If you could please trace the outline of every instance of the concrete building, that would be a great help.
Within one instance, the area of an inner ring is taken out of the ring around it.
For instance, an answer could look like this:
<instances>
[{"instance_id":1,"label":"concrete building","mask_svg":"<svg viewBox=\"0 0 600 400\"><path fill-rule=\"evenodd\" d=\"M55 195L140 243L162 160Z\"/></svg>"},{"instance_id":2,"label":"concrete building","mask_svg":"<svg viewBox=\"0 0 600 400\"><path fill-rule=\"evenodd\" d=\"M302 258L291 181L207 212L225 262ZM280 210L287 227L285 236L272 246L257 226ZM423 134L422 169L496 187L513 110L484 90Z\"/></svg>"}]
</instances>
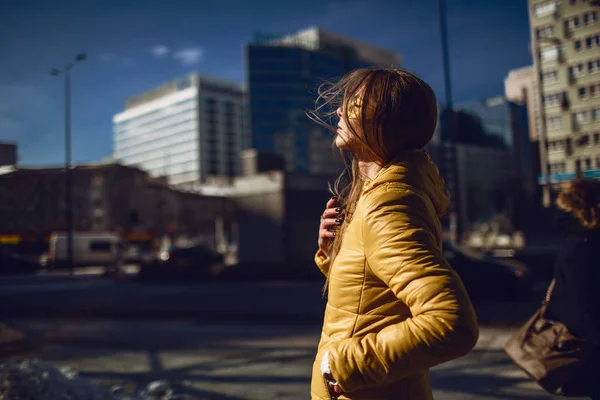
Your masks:
<instances>
[{"instance_id":1,"label":"concrete building","mask_svg":"<svg viewBox=\"0 0 600 400\"><path fill-rule=\"evenodd\" d=\"M537 81L535 78L534 66L527 66L520 68L511 70L506 78L504 82L505 88L505 95L506 99L520 105L527 107L529 126L529 133L531 141L537 142L539 135L540 126L539 119L539 107L540 101L539 92L537 89ZM546 77L549 78L551 74Z\"/></svg>"},{"instance_id":2,"label":"concrete building","mask_svg":"<svg viewBox=\"0 0 600 400\"><path fill-rule=\"evenodd\" d=\"M233 190L231 198L235 205L237 220L234 236L238 249L239 262L258 265L281 265L285 268L306 267L312 264L316 250L320 218L327 200L332 196L328 191L328 181L326 177L301 173L290 173L273 168L275 164L273 160L266 162L262 161L261 153L252 150L244 153L248 174L234 179Z\"/></svg>"},{"instance_id":3,"label":"concrete building","mask_svg":"<svg viewBox=\"0 0 600 400\"><path fill-rule=\"evenodd\" d=\"M284 158L287 172L296 172L322 174L336 174L342 165L340 159L335 163L323 162L332 158L331 147L332 135L309 119L305 114L306 110L314 109L319 85L328 80L336 80L351 70L368 66L401 66L400 57L397 53L328 32L316 27L313 27L291 35L285 36L272 36L258 38L245 46L246 75L249 93L249 104L252 138L252 147L259 150L279 154Z\"/></svg>"},{"instance_id":4,"label":"concrete building","mask_svg":"<svg viewBox=\"0 0 600 400\"><path fill-rule=\"evenodd\" d=\"M536 190L537 166L533 163L536 161L535 154L532 150L532 143L530 139L529 128L528 110L525 106L509 101L503 95L482 100L466 102L459 105L457 109L474 117L475 129L471 130L462 123L459 117L459 141L461 141L460 134L470 134L475 137L467 137L462 140L465 144L477 144L487 147L498 147L506 149L512 158L513 172L519 179L520 185L528 195L529 199L533 200Z\"/></svg>"},{"instance_id":5,"label":"concrete building","mask_svg":"<svg viewBox=\"0 0 600 400\"><path fill-rule=\"evenodd\" d=\"M72 169L73 217L75 231L117 231L130 241L151 243L154 239L170 233L196 238L214 246L223 248L234 221L232 203L223 196L201 194L172 188L162 179L153 178L138 168L128 167L115 163L77 165ZM66 230L64 197L65 183L63 168L28 168L0 174L0 243L8 238L13 244L22 246L22 252L42 252L47 250L47 239L51 232Z\"/></svg>"},{"instance_id":6,"label":"concrete building","mask_svg":"<svg viewBox=\"0 0 600 400\"><path fill-rule=\"evenodd\" d=\"M540 182L544 188L543 204L547 206L551 205L551 185L570 179L579 171L591 176L600 176L600 10L597 2L580 0L529 0L529 9L532 47L535 75L540 91L539 95L543 102L539 145L540 151Z\"/></svg>"},{"instance_id":7,"label":"concrete building","mask_svg":"<svg viewBox=\"0 0 600 400\"><path fill-rule=\"evenodd\" d=\"M13 143L0 142L0 167L12 167L16 166L18 161L17 156L17 144Z\"/></svg>"},{"instance_id":8,"label":"concrete building","mask_svg":"<svg viewBox=\"0 0 600 400\"><path fill-rule=\"evenodd\" d=\"M507 149L460 144L457 148L457 167L459 196L462 200L458 207L458 213L461 225L467 233L474 223L487 220L492 217L503 208L511 206L507 204L500 204L499 202L509 203L510 186L515 184L516 176L512 155Z\"/></svg>"},{"instance_id":9,"label":"concrete building","mask_svg":"<svg viewBox=\"0 0 600 400\"><path fill-rule=\"evenodd\" d=\"M124 111L114 116L114 158L122 164L136 166L147 171L153 177L166 176L169 184L180 186L194 186L205 182L209 177L216 176L234 177L241 172L240 151L248 145L245 99L245 91L242 85L227 81L193 74L185 77L129 99Z\"/></svg>"},{"instance_id":10,"label":"concrete building","mask_svg":"<svg viewBox=\"0 0 600 400\"><path fill-rule=\"evenodd\" d=\"M484 221L500 213L508 213L513 219L521 218L522 213L534 202L536 185L535 160L529 136L527 111L526 107L507 100L502 96L458 104L453 110L442 113L440 117L452 122L456 129L456 152L448 152L447 131L438 128L437 140L430 143L427 148L438 165L445 178L455 202L455 215L452 220L447 220L448 239L456 234L456 240L461 240L471 231L475 224ZM448 165L454 165L454 171L451 182L443 168ZM455 154L455 159L447 160L448 154ZM450 224L454 224L458 230L452 231Z\"/></svg>"}]
</instances>

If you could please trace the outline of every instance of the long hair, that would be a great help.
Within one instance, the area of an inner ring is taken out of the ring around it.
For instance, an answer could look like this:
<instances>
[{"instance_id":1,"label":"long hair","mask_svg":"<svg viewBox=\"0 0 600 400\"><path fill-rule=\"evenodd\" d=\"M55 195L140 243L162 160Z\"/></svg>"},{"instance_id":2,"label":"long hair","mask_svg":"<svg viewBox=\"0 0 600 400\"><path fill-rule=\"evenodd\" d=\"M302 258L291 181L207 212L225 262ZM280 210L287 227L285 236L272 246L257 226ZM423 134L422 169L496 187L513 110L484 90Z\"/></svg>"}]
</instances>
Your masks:
<instances>
[{"instance_id":1,"label":"long hair","mask_svg":"<svg viewBox=\"0 0 600 400\"><path fill-rule=\"evenodd\" d=\"M595 180L581 177L577 177L572 181L562 187L556 201L557 207L575 216L585 229L589 230L597 228L600 222L600 182Z\"/></svg>"},{"instance_id":2,"label":"long hair","mask_svg":"<svg viewBox=\"0 0 600 400\"><path fill-rule=\"evenodd\" d=\"M360 174L357 153L359 152L383 166L391 162L403 151L423 148L431 140L437 124L437 102L434 92L428 84L411 73L393 68L367 68L356 70L346 75L338 83L326 83L319 88L315 109L307 114L311 119L335 133L337 128L328 121L337 118L337 109L340 109L345 120L358 120L363 135L358 134L349 122L348 127L360 146L349 151L339 150L347 167L330 188L333 195L337 197L343 209L343 223L339 228L333 242L330 259L332 264L339 252L345 231L352 218L366 178ZM329 276L323 289L327 288Z\"/></svg>"}]
</instances>

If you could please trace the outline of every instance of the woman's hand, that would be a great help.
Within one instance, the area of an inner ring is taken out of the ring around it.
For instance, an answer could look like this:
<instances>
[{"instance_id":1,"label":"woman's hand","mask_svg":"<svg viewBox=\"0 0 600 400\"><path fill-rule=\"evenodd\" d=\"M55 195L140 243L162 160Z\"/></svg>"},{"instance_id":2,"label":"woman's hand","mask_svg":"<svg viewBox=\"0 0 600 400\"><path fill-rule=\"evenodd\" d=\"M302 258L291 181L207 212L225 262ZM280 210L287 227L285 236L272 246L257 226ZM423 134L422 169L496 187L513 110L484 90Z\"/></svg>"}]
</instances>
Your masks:
<instances>
[{"instance_id":1,"label":"woman's hand","mask_svg":"<svg viewBox=\"0 0 600 400\"><path fill-rule=\"evenodd\" d=\"M318 241L319 249L325 253L328 257L330 254L331 246L336 235L336 228L343 222L340 216L341 212L341 208L338 205L337 198L334 197L328 201L326 208L321 217L321 222L319 232L319 237Z\"/></svg>"}]
</instances>

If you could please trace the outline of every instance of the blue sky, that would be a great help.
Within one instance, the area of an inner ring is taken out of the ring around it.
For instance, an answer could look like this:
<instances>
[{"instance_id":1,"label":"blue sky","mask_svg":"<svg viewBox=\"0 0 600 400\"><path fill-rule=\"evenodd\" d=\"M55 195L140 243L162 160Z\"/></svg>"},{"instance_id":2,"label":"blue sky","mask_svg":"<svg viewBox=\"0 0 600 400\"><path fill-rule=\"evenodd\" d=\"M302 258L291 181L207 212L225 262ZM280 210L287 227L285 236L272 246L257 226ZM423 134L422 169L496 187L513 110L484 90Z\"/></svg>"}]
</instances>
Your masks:
<instances>
[{"instance_id":1,"label":"blue sky","mask_svg":"<svg viewBox=\"0 0 600 400\"><path fill-rule=\"evenodd\" d=\"M406 68L417 73L432 85L442 101L444 96L436 0L415 1L411 0L307 0L301 1L245 0L170 0L78 0L8 0L0 3L0 141L17 141L21 165L60 164L64 158L63 80L49 76L50 69L64 64L79 52L86 52L89 60L73 69L73 159L78 162L97 161L109 156L112 150L112 116L122 110L125 100L130 96L193 71L240 81L244 79L242 47L258 31L286 34L311 26L316 26L400 52ZM526 0L449 0L448 5L448 23L452 73L455 102L503 94L503 80L509 69L531 64Z\"/></svg>"}]
</instances>

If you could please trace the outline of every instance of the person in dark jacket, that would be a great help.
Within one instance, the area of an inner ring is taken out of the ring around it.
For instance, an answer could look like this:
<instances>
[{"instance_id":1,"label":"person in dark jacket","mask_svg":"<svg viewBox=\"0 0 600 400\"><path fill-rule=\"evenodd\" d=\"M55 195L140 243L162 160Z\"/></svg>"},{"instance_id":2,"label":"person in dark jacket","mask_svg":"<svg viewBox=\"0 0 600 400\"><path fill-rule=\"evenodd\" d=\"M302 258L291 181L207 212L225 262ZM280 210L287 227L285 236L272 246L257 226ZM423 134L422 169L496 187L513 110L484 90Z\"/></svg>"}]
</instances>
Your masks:
<instances>
[{"instance_id":1,"label":"person in dark jacket","mask_svg":"<svg viewBox=\"0 0 600 400\"><path fill-rule=\"evenodd\" d=\"M551 299L548 313L551 318L564 323L573 334L598 345L600 341L600 181L582 178L577 178L563 187L557 199L557 205L559 212L557 220L559 227L565 234L557 256L555 267L556 284ZM593 393L592 399L600 399L600 352L597 347L590 363L570 385L585 393Z\"/></svg>"}]
</instances>

